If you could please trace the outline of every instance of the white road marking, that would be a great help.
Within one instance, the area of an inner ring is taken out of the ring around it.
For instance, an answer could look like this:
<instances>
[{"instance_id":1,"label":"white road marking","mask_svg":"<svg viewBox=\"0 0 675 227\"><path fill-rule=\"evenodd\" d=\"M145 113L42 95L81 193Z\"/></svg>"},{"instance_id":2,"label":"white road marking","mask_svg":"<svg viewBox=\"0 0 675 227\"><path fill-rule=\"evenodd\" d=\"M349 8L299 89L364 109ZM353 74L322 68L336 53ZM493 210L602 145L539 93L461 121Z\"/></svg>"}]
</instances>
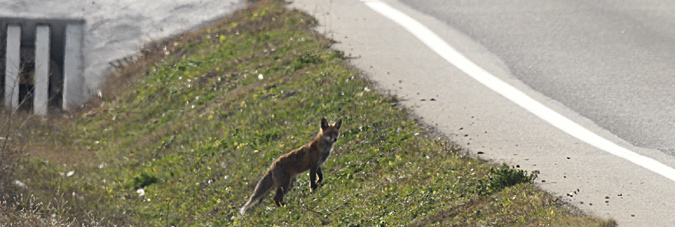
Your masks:
<instances>
[{"instance_id":1,"label":"white road marking","mask_svg":"<svg viewBox=\"0 0 675 227\"><path fill-rule=\"evenodd\" d=\"M651 158L641 155L614 143L598 135L549 108L512 86L493 75L489 72L474 63L457 51L428 28L409 16L383 2L375 0L361 0L370 8L400 25L421 41L427 46L451 64L482 84L508 99L552 125L574 137L597 148L624 159L665 177L675 182L675 169L670 167Z\"/></svg>"}]
</instances>

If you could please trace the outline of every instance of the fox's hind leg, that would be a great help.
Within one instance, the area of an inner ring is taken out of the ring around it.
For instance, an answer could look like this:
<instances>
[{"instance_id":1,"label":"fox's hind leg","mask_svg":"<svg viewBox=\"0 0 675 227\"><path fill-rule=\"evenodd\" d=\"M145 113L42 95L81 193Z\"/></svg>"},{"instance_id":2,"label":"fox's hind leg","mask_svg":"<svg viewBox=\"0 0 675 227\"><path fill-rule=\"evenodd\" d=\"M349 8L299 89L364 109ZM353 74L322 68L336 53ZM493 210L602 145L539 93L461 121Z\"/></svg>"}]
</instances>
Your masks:
<instances>
[{"instance_id":1,"label":"fox's hind leg","mask_svg":"<svg viewBox=\"0 0 675 227\"><path fill-rule=\"evenodd\" d=\"M277 188L277 193L275 197L274 196L275 204L275 205L280 206L285 206L285 204L283 202L283 198L286 193L288 193L288 192L292 186L293 181L290 179L283 183L282 186Z\"/></svg>"},{"instance_id":2,"label":"fox's hind leg","mask_svg":"<svg viewBox=\"0 0 675 227\"><path fill-rule=\"evenodd\" d=\"M295 184L297 181L296 177L292 177L290 183L289 187L288 191L289 190L295 186ZM286 192L288 192L287 190Z\"/></svg>"},{"instance_id":3,"label":"fox's hind leg","mask_svg":"<svg viewBox=\"0 0 675 227\"><path fill-rule=\"evenodd\" d=\"M261 203L264 199L270 192L271 190L268 191L263 194L265 195L263 195L259 198L258 203Z\"/></svg>"},{"instance_id":4,"label":"fox's hind leg","mask_svg":"<svg viewBox=\"0 0 675 227\"><path fill-rule=\"evenodd\" d=\"M279 173L275 175L275 177L278 183L277 192L274 198L275 204L277 206L284 206L283 199L284 196L290 189L295 180L295 177L292 177L288 174L284 172L279 172Z\"/></svg>"},{"instance_id":5,"label":"fox's hind leg","mask_svg":"<svg viewBox=\"0 0 675 227\"><path fill-rule=\"evenodd\" d=\"M279 207L281 207L285 205L283 202L283 197L284 195L282 187L278 187L280 188L277 188L277 193L275 197L274 196L275 205Z\"/></svg>"}]
</instances>

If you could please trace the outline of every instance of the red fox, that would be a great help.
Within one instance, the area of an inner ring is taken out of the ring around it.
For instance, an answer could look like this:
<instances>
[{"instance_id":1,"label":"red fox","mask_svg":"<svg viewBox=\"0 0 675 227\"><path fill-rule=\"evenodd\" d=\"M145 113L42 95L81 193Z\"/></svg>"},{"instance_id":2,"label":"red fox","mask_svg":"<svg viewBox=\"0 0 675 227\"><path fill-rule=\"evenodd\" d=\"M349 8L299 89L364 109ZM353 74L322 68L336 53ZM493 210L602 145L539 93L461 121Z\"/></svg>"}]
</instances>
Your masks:
<instances>
[{"instance_id":1,"label":"red fox","mask_svg":"<svg viewBox=\"0 0 675 227\"><path fill-rule=\"evenodd\" d=\"M276 206L284 206L283 197L293 186L296 180L296 175L309 170L310 172L310 190L315 191L318 186L316 180L317 175L319 184L323 179L323 174L321 168L322 164L329 158L333 144L337 141L339 134L339 130L342 123L342 118L333 124L329 124L325 118L322 118L320 131L316 137L309 143L280 157L270 166L256 186L254 192L248 201L240 210L240 214L244 215L246 211L259 203L269 194L272 189L276 188L276 195L274 199Z\"/></svg>"}]
</instances>

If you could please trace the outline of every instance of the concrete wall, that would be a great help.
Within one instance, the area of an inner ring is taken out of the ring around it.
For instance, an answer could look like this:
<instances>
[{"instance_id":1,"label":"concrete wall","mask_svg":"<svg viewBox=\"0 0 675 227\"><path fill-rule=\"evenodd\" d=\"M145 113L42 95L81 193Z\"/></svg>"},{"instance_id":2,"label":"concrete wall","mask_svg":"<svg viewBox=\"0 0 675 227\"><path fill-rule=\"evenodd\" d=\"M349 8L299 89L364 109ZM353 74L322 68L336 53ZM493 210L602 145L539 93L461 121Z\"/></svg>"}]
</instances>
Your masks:
<instances>
[{"instance_id":1,"label":"concrete wall","mask_svg":"<svg viewBox=\"0 0 675 227\"><path fill-rule=\"evenodd\" d=\"M66 110L71 109L84 102L87 96L84 92L84 88L85 84L83 74L83 55L82 51L83 29L83 25L79 24L68 25L66 31L64 70L63 101L63 109Z\"/></svg>"},{"instance_id":2,"label":"concrete wall","mask_svg":"<svg viewBox=\"0 0 675 227\"><path fill-rule=\"evenodd\" d=\"M21 27L16 25L10 25L6 27L6 42L5 51L6 49L5 57L4 94L3 98L5 107L12 109L18 108L19 88L20 57Z\"/></svg>"},{"instance_id":3,"label":"concrete wall","mask_svg":"<svg viewBox=\"0 0 675 227\"><path fill-rule=\"evenodd\" d=\"M0 49L5 52L2 57L0 77L4 82L2 99L5 107L15 110L25 101L35 114L47 115L48 107L70 109L86 101L87 95L84 91L85 83L83 72L83 54L82 50L84 31L84 20L68 20L5 18L0 18L0 28L6 31L1 35L4 39ZM29 78L21 78L20 74L27 74ZM20 95L19 88L23 89Z\"/></svg>"},{"instance_id":4,"label":"concrete wall","mask_svg":"<svg viewBox=\"0 0 675 227\"><path fill-rule=\"evenodd\" d=\"M109 73L116 69L110 64L119 60L137 56L144 44L150 41L163 39L201 26L225 16L235 10L246 6L246 0L199 0L153 1L121 0L114 1L50 0L0 0L0 40L5 35L6 27L11 24L21 24L21 46L28 48L35 48L36 26L48 25L50 29L49 41L51 61L49 68L50 75L49 82L48 106L71 109L85 102L91 95L96 94L104 87L103 83ZM5 73L4 65L5 59L0 59L0 75ZM59 73L64 76L54 81L54 73ZM0 52L6 52L1 45ZM76 50L80 51L70 52L65 49ZM5 92L0 92L1 97Z\"/></svg>"},{"instance_id":5,"label":"concrete wall","mask_svg":"<svg viewBox=\"0 0 675 227\"><path fill-rule=\"evenodd\" d=\"M50 27L46 25L41 25L36 27L35 52L35 64L34 79L33 102L33 113L41 115L47 115L47 106L49 98L48 88L49 86L49 77L51 57L50 56Z\"/></svg>"}]
</instances>

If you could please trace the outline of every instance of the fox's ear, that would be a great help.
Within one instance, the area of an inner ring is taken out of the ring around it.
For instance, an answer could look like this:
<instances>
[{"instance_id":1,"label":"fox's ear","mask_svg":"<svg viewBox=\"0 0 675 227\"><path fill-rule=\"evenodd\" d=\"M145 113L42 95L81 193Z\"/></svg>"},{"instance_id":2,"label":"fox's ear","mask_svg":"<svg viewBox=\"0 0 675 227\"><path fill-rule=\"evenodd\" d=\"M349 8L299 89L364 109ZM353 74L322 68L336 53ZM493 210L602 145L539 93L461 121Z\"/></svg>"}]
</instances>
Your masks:
<instances>
[{"instance_id":1,"label":"fox's ear","mask_svg":"<svg viewBox=\"0 0 675 227\"><path fill-rule=\"evenodd\" d=\"M321 129L324 130L329 127L329 125L326 119L324 118L322 118L321 121Z\"/></svg>"},{"instance_id":2,"label":"fox's ear","mask_svg":"<svg viewBox=\"0 0 675 227\"><path fill-rule=\"evenodd\" d=\"M335 129L340 129L342 122L342 118L341 118L333 125L337 128Z\"/></svg>"}]
</instances>

